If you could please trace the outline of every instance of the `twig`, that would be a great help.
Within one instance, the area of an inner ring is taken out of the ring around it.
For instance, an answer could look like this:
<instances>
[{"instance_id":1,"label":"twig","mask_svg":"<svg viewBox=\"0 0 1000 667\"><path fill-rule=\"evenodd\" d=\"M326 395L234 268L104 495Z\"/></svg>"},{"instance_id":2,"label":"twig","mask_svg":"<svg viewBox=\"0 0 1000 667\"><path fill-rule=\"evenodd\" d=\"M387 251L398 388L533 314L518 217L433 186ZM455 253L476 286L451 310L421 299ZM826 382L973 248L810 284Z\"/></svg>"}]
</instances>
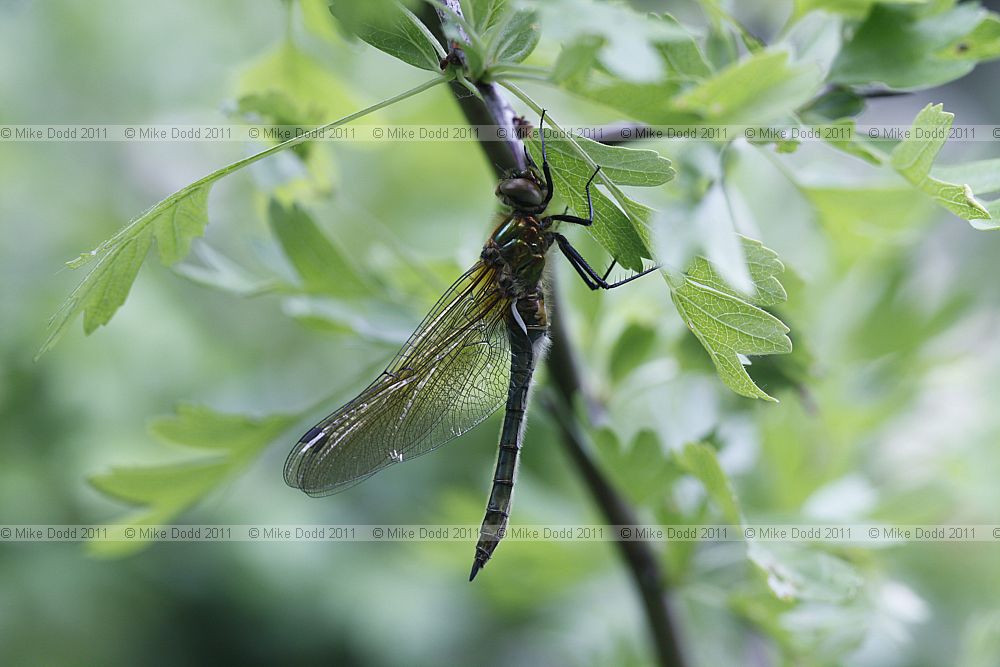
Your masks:
<instances>
[{"instance_id":1,"label":"twig","mask_svg":"<svg viewBox=\"0 0 1000 667\"><path fill-rule=\"evenodd\" d=\"M621 145L633 142L649 136L649 126L643 123L638 123L625 121L621 121L599 127L597 132L595 132L595 137L599 143L614 146Z\"/></svg>"},{"instance_id":2,"label":"twig","mask_svg":"<svg viewBox=\"0 0 1000 667\"><path fill-rule=\"evenodd\" d=\"M547 364L556 395L549 401L552 414L556 415L562 443L603 515L610 525L630 525L638 523L633 510L607 479L591 458L572 409L575 398L579 396L592 405L579 373L570 339L559 315L558 290L553 289L549 299L553 303L550 333L552 342ZM656 556L647 543L639 541L618 541L618 546L640 595L660 665L664 667L683 667L686 663L680 645L678 632L666 591L666 585ZM452 83L452 88L469 123L473 125L492 125L509 128L506 142L488 141L479 143L492 163L498 179L510 170L526 168L524 148L515 130L515 112L498 86L491 83L474 82L481 99L469 95L464 87ZM446 13L439 9L435 11L425 4L421 18L436 36L444 41L441 22L448 19ZM458 0L443 0L456 13L462 12ZM452 51L461 50L461 44L451 43Z\"/></svg>"}]
</instances>

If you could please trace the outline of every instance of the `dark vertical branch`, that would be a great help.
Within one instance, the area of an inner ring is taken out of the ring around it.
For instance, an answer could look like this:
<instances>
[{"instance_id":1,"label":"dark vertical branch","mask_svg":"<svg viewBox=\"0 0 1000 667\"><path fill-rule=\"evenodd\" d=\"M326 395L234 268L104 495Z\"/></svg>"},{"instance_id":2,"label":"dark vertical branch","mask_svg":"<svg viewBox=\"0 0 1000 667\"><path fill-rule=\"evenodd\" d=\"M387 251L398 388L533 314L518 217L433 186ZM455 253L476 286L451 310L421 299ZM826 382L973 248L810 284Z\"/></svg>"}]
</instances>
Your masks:
<instances>
[{"instance_id":1,"label":"dark vertical branch","mask_svg":"<svg viewBox=\"0 0 1000 667\"><path fill-rule=\"evenodd\" d=\"M510 170L523 170L527 168L523 145L518 137L513 121L515 114L513 108L498 86L487 83L473 82L482 99L475 98L467 88L456 82L451 82L451 88L470 125L492 125L506 129L506 140L485 141L480 144L499 177ZM434 10L429 4L423 4L421 11L421 19L441 42L447 45L450 54L455 54L463 61L462 44L447 40L441 27L447 19L447 13L441 9ZM462 10L459 0L439 0L457 14L462 15ZM456 26L462 36L467 37L462 29Z\"/></svg>"},{"instance_id":2,"label":"dark vertical branch","mask_svg":"<svg viewBox=\"0 0 1000 667\"><path fill-rule=\"evenodd\" d=\"M612 525L628 525L638 523L634 512L593 461L572 411L577 395L590 402L577 366L573 349L560 315L558 290L553 289L549 298L553 306L550 318L552 343L547 364L555 390L550 406L560 431L562 444L608 523ZM648 543L639 541L618 541L618 546L640 595L660 665L667 667L683 667L686 663L679 645L677 628L665 590L666 586L657 558ZM452 83L452 89L470 125L489 125L508 128L506 141L485 141L480 144L493 165L498 178L511 169L526 168L523 144L518 137L514 122L515 112L498 86L491 83L473 82L482 99L475 97L463 85ZM445 12L425 4L421 18L438 38L450 47L450 53L461 60L462 43L449 43L443 36L442 22L448 19ZM458 0L443 0L455 12L462 13Z\"/></svg>"},{"instance_id":3,"label":"dark vertical branch","mask_svg":"<svg viewBox=\"0 0 1000 667\"><path fill-rule=\"evenodd\" d=\"M593 460L579 426L573 415L573 398L578 395L586 396L568 335L557 309L550 318L552 344L548 361L548 368L557 394L548 404L550 413L556 417L563 444L608 524L613 526L636 525L638 521L633 509L607 479ZM647 542L618 540L617 545L640 596L660 665L675 667L681 667L686 664L680 641L680 636L664 578L656 555Z\"/></svg>"}]
</instances>

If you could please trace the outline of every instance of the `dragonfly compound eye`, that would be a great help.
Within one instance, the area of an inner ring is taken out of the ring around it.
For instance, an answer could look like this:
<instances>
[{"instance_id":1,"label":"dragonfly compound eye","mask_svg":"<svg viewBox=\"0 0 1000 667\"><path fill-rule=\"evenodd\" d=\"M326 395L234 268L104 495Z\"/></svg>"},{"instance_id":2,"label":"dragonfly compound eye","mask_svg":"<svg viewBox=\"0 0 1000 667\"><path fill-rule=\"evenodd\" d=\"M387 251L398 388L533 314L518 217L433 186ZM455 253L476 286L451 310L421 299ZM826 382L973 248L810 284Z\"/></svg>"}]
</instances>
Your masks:
<instances>
[{"instance_id":1,"label":"dragonfly compound eye","mask_svg":"<svg viewBox=\"0 0 1000 667\"><path fill-rule=\"evenodd\" d=\"M497 193L505 202L514 206L533 207L540 206L545 198L542 188L532 179L523 178L511 178L503 181L498 185Z\"/></svg>"}]
</instances>

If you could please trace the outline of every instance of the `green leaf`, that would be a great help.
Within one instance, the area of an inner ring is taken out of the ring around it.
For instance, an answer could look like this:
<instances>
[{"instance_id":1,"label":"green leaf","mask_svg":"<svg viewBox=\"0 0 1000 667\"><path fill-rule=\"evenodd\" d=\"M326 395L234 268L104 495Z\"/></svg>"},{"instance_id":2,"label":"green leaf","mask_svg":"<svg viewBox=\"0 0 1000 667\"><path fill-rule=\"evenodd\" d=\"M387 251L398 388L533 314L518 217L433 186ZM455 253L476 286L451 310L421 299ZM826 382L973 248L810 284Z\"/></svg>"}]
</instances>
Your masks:
<instances>
[{"instance_id":1,"label":"green leaf","mask_svg":"<svg viewBox=\"0 0 1000 667\"><path fill-rule=\"evenodd\" d=\"M319 37L339 47L343 44L338 25L330 13L328 0L299 0L302 14L302 21L307 30Z\"/></svg>"},{"instance_id":2,"label":"green leaf","mask_svg":"<svg viewBox=\"0 0 1000 667\"><path fill-rule=\"evenodd\" d=\"M668 278L672 299L682 318L709 354L721 379L731 389L742 396L775 400L756 385L741 362L740 355L765 355L791 352L791 342L787 335L789 330L781 321L757 306L771 306L784 300L785 294L777 278L785 269L774 252L754 240L744 239L744 249L754 287L753 295L744 295L727 286L716 269L705 258L697 257L682 278Z\"/></svg>"},{"instance_id":3,"label":"green leaf","mask_svg":"<svg viewBox=\"0 0 1000 667\"><path fill-rule=\"evenodd\" d=\"M196 263L189 261L178 264L173 268L176 273L200 285L205 286L243 296L250 296L278 288L278 282L256 276L231 259L216 250L210 244L205 243L195 246L193 254L200 262Z\"/></svg>"},{"instance_id":4,"label":"green leaf","mask_svg":"<svg viewBox=\"0 0 1000 667\"><path fill-rule=\"evenodd\" d=\"M602 40L598 37L590 36L584 36L570 42L564 43L550 74L550 79L555 83L560 84L582 75L592 67L603 44Z\"/></svg>"},{"instance_id":5,"label":"green leaf","mask_svg":"<svg viewBox=\"0 0 1000 667\"><path fill-rule=\"evenodd\" d=\"M649 242L648 224L651 210L618 192L613 194L618 202L624 202L624 208L619 208L595 186L602 181L620 185L653 186L663 184L671 179L674 173L669 160L652 151L605 145L579 137L570 138L546 132L546 148L557 192L575 214L584 216L588 213L585 185L594 173L594 167L580 156L581 150L603 168L590 190L594 208L594 224L587 229L612 255L621 265L633 270L642 270L642 258L652 258ZM533 138L525 142L536 163L541 164L540 142Z\"/></svg>"},{"instance_id":6,"label":"green leaf","mask_svg":"<svg viewBox=\"0 0 1000 667\"><path fill-rule=\"evenodd\" d=\"M137 507L138 511L121 519L119 524L163 525L172 522L178 515L198 502L251 462L263 448L292 426L298 419L298 415L275 415L263 418L254 418L243 415L222 413L202 406L181 404L173 416L159 418L150 423L150 433L161 442L205 450L210 456L184 462L157 465L113 468L109 473L92 476L89 480L92 486L103 494ZM138 538L126 541L101 541L88 543L88 548L92 554L107 557L119 557L133 553L149 546L146 540Z\"/></svg>"},{"instance_id":7,"label":"green leaf","mask_svg":"<svg viewBox=\"0 0 1000 667\"><path fill-rule=\"evenodd\" d=\"M932 167L932 175L936 178L943 181L967 184L975 195L1000 192L1000 158L989 159L969 162L956 165L941 165Z\"/></svg>"},{"instance_id":8,"label":"green leaf","mask_svg":"<svg viewBox=\"0 0 1000 667\"><path fill-rule=\"evenodd\" d=\"M672 104L678 111L695 113L703 119L719 123L763 122L784 116L813 98L822 84L822 74L819 68L811 64L790 64L788 52L780 50L758 52L730 66L676 98Z\"/></svg>"},{"instance_id":9,"label":"green leaf","mask_svg":"<svg viewBox=\"0 0 1000 667\"><path fill-rule=\"evenodd\" d=\"M631 83L595 69L586 78L576 77L568 79L562 82L563 87L570 93L601 104L625 114L630 118L643 121L655 125L680 125L697 123L701 120L696 113L679 109L672 105L672 101L683 89L684 85L682 81L670 79L653 83Z\"/></svg>"},{"instance_id":10,"label":"green leaf","mask_svg":"<svg viewBox=\"0 0 1000 667\"><path fill-rule=\"evenodd\" d=\"M367 0L361 3L354 0L330 0L330 11L349 31L372 46L402 61L419 68L435 72L440 71L440 61L447 54L424 24L406 7L392 0Z\"/></svg>"},{"instance_id":11,"label":"green leaf","mask_svg":"<svg viewBox=\"0 0 1000 667\"><path fill-rule=\"evenodd\" d=\"M795 12L798 17L814 10L820 9L845 15L851 18L862 19L867 16L872 7L884 0L795 0ZM892 0L892 4L916 4L920 5L927 4L930 0Z\"/></svg>"},{"instance_id":12,"label":"green leaf","mask_svg":"<svg viewBox=\"0 0 1000 667\"><path fill-rule=\"evenodd\" d=\"M847 135L853 139L845 138L838 132L824 133L824 141L830 145L847 154L861 159L870 164L878 166L882 164L886 157L884 153L873 146L861 136L857 129L856 121L851 118L843 118L826 124L832 127L844 128Z\"/></svg>"},{"instance_id":13,"label":"green leaf","mask_svg":"<svg viewBox=\"0 0 1000 667\"><path fill-rule=\"evenodd\" d=\"M855 263L858 256L873 248L883 244L884 240L912 229L915 224L927 218L927 211L931 208L927 199L913 196L913 190L904 182L894 186L875 184L871 187L803 187L802 191L816 212L825 232L845 262Z\"/></svg>"},{"instance_id":14,"label":"green leaf","mask_svg":"<svg viewBox=\"0 0 1000 667\"><path fill-rule=\"evenodd\" d=\"M830 78L833 83L867 85L878 81L894 89L916 89L937 86L964 76L975 67L976 59L956 58L957 45L964 43L993 57L994 46L984 39L990 27L979 28L987 13L975 3L961 3L942 12L929 14L908 7L877 4L844 48L833 65ZM951 54L941 54L955 44Z\"/></svg>"},{"instance_id":15,"label":"green leaf","mask_svg":"<svg viewBox=\"0 0 1000 667\"><path fill-rule=\"evenodd\" d=\"M327 118L343 116L359 106L356 96L323 65L307 54L298 49L290 39L286 39L242 73L237 89L238 101L236 115L249 122L301 127L322 124ZM336 179L336 169L330 150L312 150L315 146L307 143L294 147L293 152L304 162L305 170L290 169L292 176L282 170L275 182L266 184L272 195L289 199L307 197L311 195L327 196L331 193Z\"/></svg>"},{"instance_id":16,"label":"green leaf","mask_svg":"<svg viewBox=\"0 0 1000 667\"><path fill-rule=\"evenodd\" d=\"M502 18L507 4L506 0L462 0L463 12L465 18L476 30L480 34L484 34Z\"/></svg>"},{"instance_id":17,"label":"green leaf","mask_svg":"<svg viewBox=\"0 0 1000 667\"><path fill-rule=\"evenodd\" d=\"M975 228L985 230L998 228L996 220L986 223L976 221L991 220L990 212L974 197L972 189L967 184L958 184L939 180L930 175L933 162L946 141L955 115L944 111L941 104L933 105L929 104L918 114L909 131L909 136L892 150L891 161L893 168L915 187L934 198L939 204L958 216L970 222Z\"/></svg>"},{"instance_id":18,"label":"green leaf","mask_svg":"<svg viewBox=\"0 0 1000 667\"><path fill-rule=\"evenodd\" d=\"M865 109L865 99L857 93L849 89L841 87L835 87L813 99L809 104L799 110L799 116L808 122L819 123L849 118L859 115Z\"/></svg>"},{"instance_id":19,"label":"green leaf","mask_svg":"<svg viewBox=\"0 0 1000 667\"><path fill-rule=\"evenodd\" d=\"M182 403L178 406L174 415L155 418L149 424L150 433L160 442L201 449L207 449L237 458L251 458L283 432L297 419L297 415L274 415L263 418L253 418L242 414L222 413L202 405Z\"/></svg>"},{"instance_id":20,"label":"green leaf","mask_svg":"<svg viewBox=\"0 0 1000 667\"><path fill-rule=\"evenodd\" d=\"M50 321L46 340L39 352L39 356L56 344L76 315L84 313L84 332L89 334L109 321L120 306L124 303L153 240L157 241L161 263L171 265L185 256L193 239L201 235L207 222L207 199L211 181L206 178L189 185L156 205L130 223L114 236L93 250L67 263L72 268L78 268L99 256L97 264L88 275L73 291Z\"/></svg>"},{"instance_id":21,"label":"green leaf","mask_svg":"<svg viewBox=\"0 0 1000 667\"><path fill-rule=\"evenodd\" d=\"M572 141L597 164L601 166L602 173L619 185L650 187L662 185L673 179L677 172L671 167L671 161L654 150L607 145L581 136L575 136ZM546 129L546 147L549 158L556 154L564 156L568 160L579 156L571 142L554 136ZM537 142L533 141L533 147Z\"/></svg>"},{"instance_id":22,"label":"green leaf","mask_svg":"<svg viewBox=\"0 0 1000 667\"><path fill-rule=\"evenodd\" d=\"M571 44L586 38L599 40L601 47L597 58L612 75L628 82L652 82L661 80L664 73L664 62L657 49L659 44L676 40L690 40L690 35L676 24L634 11L625 5L589 0L549 0L537 5L541 23L545 27L546 37L556 43Z\"/></svg>"},{"instance_id":23,"label":"green leaf","mask_svg":"<svg viewBox=\"0 0 1000 667\"><path fill-rule=\"evenodd\" d=\"M339 296L355 296L370 293L370 286L356 266L347 257L318 227L306 211L296 205L286 207L273 199L268 209L271 227L279 241L286 256L298 272L307 293L321 293Z\"/></svg>"},{"instance_id":24,"label":"green leaf","mask_svg":"<svg viewBox=\"0 0 1000 667\"><path fill-rule=\"evenodd\" d=\"M655 433L649 430L640 430L630 444L623 444L612 430L605 428L596 431L593 436L596 451L605 470L617 487L627 494L630 499L638 504L651 504L668 493L678 473L670 458L664 455L664 451Z\"/></svg>"},{"instance_id":25,"label":"green leaf","mask_svg":"<svg viewBox=\"0 0 1000 667\"><path fill-rule=\"evenodd\" d=\"M956 40L935 54L938 58L979 61L995 59L1000 56L1000 16L991 12L987 17L982 20L972 32Z\"/></svg>"},{"instance_id":26,"label":"green leaf","mask_svg":"<svg viewBox=\"0 0 1000 667\"><path fill-rule=\"evenodd\" d=\"M766 574L768 586L777 598L788 601L810 601L832 603L841 603L855 597L862 589L864 581L856 569L843 560L808 545L774 542L751 542L748 547L748 558Z\"/></svg>"},{"instance_id":27,"label":"green leaf","mask_svg":"<svg viewBox=\"0 0 1000 667\"><path fill-rule=\"evenodd\" d=\"M419 322L417 315L401 310L398 303L374 298L345 300L317 297L297 296L282 300L282 311L305 326L327 332L346 333L364 340L398 346L406 341Z\"/></svg>"},{"instance_id":28,"label":"green leaf","mask_svg":"<svg viewBox=\"0 0 1000 667\"><path fill-rule=\"evenodd\" d=\"M648 355L656 339L656 331L651 327L639 322L630 322L616 341L610 353L609 366L609 374L614 382L619 382L648 359Z\"/></svg>"},{"instance_id":29,"label":"green leaf","mask_svg":"<svg viewBox=\"0 0 1000 667\"><path fill-rule=\"evenodd\" d=\"M516 63L523 61L535 48L540 38L540 31L536 13L532 10L517 10L505 15L503 21L492 28L485 36L488 54L487 60L491 64L503 62Z\"/></svg>"},{"instance_id":30,"label":"green leaf","mask_svg":"<svg viewBox=\"0 0 1000 667\"><path fill-rule=\"evenodd\" d=\"M742 511L734 490L728 476L718 462L715 449L707 443L688 443L677 456L677 461L682 470L696 478L701 482L710 498L727 522L733 525L741 525L743 521Z\"/></svg>"},{"instance_id":31,"label":"green leaf","mask_svg":"<svg viewBox=\"0 0 1000 667\"><path fill-rule=\"evenodd\" d=\"M274 49L257 60L241 76L236 90L243 111L257 111L281 124L317 124L328 118L346 115L359 106L356 96L336 77L331 74L329 69L309 55L300 50L290 39L285 39Z\"/></svg>"},{"instance_id":32,"label":"green leaf","mask_svg":"<svg viewBox=\"0 0 1000 667\"><path fill-rule=\"evenodd\" d=\"M668 77L672 79L682 79L697 81L710 77L713 72L698 42L684 30L683 26L672 16L668 14L663 14L656 17L679 31L668 41L656 43L656 47L663 59Z\"/></svg>"},{"instance_id":33,"label":"green leaf","mask_svg":"<svg viewBox=\"0 0 1000 667\"><path fill-rule=\"evenodd\" d=\"M844 128L844 131L823 132L822 137L824 142L845 153L861 159L873 165L881 165L887 157L884 153L870 142L857 131L857 123L853 117L857 116L865 109L865 99L857 93L847 88L835 87L815 98L798 112L799 118L805 123L817 125L825 125L835 128Z\"/></svg>"},{"instance_id":34,"label":"green leaf","mask_svg":"<svg viewBox=\"0 0 1000 667\"><path fill-rule=\"evenodd\" d=\"M192 239L202 234L207 222L207 199L211 186L220 179L275 153L292 148L310 140L312 135L306 134L276 145L217 170L167 197L133 220L116 234L93 250L68 263L71 268L78 268L96 259L97 265L74 290L50 321L46 339L39 352L39 356L55 345L78 315L84 314L84 330L88 334L108 322L125 300L153 240L157 241L161 261L169 266L187 255ZM414 95L445 81L438 77L391 98L322 126L319 132L342 125Z\"/></svg>"}]
</instances>

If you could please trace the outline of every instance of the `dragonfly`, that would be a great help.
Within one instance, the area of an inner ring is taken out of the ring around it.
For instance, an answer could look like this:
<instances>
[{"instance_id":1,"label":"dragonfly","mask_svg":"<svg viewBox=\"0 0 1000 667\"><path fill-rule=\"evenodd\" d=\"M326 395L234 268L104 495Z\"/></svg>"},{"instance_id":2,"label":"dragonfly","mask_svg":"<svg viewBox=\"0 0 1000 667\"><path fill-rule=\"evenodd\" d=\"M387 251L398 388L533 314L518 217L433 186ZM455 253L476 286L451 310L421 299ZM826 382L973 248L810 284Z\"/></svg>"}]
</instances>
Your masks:
<instances>
[{"instance_id":1,"label":"dragonfly","mask_svg":"<svg viewBox=\"0 0 1000 667\"><path fill-rule=\"evenodd\" d=\"M544 215L556 191L546 154L543 111L539 126L542 162L540 171L525 149L526 169L510 171L499 183L495 193L506 211L485 244L478 261L445 292L383 372L356 397L308 430L291 450L284 467L285 483L312 496L325 496L345 490L389 466L429 452L468 431L505 405L505 410L494 477L469 579L473 580L490 559L507 529L533 374L548 348L549 319L546 310L543 277L548 250L555 245L589 288L611 290L660 268L655 266L613 283L607 280L615 262L602 274L597 272L556 228L558 222L591 226L595 217L590 189L600 165L585 184L588 217L560 214Z\"/></svg>"}]
</instances>

